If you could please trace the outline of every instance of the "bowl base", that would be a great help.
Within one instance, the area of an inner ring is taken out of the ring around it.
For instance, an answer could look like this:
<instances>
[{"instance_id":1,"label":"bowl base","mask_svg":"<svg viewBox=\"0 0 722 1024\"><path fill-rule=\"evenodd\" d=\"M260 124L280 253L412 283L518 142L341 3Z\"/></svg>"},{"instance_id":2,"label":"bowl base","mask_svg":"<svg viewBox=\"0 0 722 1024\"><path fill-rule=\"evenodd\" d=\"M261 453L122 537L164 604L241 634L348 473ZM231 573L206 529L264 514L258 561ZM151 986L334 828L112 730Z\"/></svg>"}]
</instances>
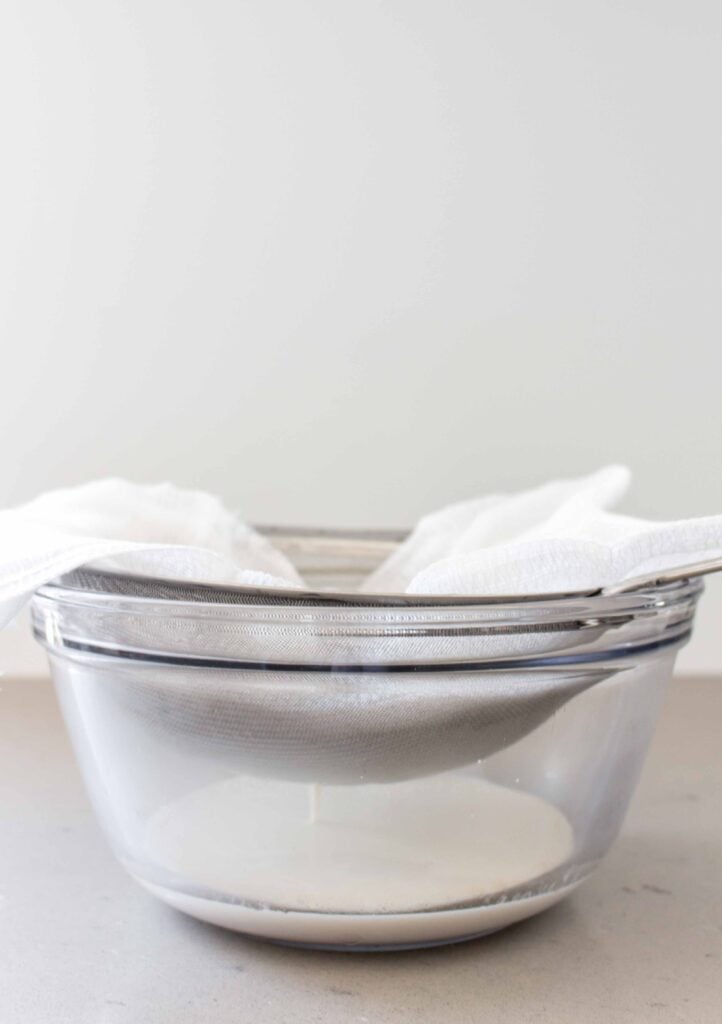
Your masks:
<instances>
[{"instance_id":1,"label":"bowl base","mask_svg":"<svg viewBox=\"0 0 722 1024\"><path fill-rule=\"evenodd\" d=\"M580 884L580 880L551 891L488 905L459 909L392 914L348 914L290 911L261 908L189 895L134 876L140 884L163 902L197 919L256 938L290 946L325 950L365 952L419 948L472 940L494 932L545 910L562 900Z\"/></svg>"}]
</instances>

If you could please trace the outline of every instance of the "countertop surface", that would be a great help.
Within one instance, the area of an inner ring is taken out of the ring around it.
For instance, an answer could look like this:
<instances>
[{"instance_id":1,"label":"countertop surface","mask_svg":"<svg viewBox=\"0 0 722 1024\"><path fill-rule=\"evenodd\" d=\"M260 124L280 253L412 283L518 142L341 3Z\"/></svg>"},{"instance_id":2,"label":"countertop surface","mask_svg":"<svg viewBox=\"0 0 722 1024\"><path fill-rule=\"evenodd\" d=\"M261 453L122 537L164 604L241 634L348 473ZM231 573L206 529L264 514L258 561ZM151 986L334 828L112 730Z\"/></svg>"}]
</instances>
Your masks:
<instances>
[{"instance_id":1,"label":"countertop surface","mask_svg":"<svg viewBox=\"0 0 722 1024\"><path fill-rule=\"evenodd\" d=\"M195 921L165 907L141 890L114 861L92 818L48 679L0 679L0 1021L4 1024L177 1024L249 1022L255 1024L437 1024L517 1024L720 1023L722 1008L722 679L676 680L667 699L645 771L620 839L597 873L571 897L550 911L485 939L437 949L380 954L320 953L263 944Z\"/></svg>"}]
</instances>

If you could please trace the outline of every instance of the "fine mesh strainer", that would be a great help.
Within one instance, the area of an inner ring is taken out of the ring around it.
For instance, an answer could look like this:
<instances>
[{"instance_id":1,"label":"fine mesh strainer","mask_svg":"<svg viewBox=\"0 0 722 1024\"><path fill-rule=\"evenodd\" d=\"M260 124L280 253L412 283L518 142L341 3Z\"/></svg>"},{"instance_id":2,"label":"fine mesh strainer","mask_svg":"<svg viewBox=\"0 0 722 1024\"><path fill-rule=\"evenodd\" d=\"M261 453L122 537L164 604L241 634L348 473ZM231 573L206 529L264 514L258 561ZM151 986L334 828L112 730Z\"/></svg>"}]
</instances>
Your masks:
<instances>
[{"instance_id":1,"label":"fine mesh strainer","mask_svg":"<svg viewBox=\"0 0 722 1024\"><path fill-rule=\"evenodd\" d=\"M699 584L684 582L615 595L583 594L474 599L360 594L353 588L400 539L400 534L342 534L274 530L273 537L316 591L223 587L130 575L96 568L76 571L40 591L34 601L34 628L56 662L61 660L85 723L139 744L181 749L190 757L225 766L227 772L334 785L391 782L424 776L480 761L519 742L581 693L600 684L607 686L651 651L677 647L688 636Z\"/></svg>"}]
</instances>

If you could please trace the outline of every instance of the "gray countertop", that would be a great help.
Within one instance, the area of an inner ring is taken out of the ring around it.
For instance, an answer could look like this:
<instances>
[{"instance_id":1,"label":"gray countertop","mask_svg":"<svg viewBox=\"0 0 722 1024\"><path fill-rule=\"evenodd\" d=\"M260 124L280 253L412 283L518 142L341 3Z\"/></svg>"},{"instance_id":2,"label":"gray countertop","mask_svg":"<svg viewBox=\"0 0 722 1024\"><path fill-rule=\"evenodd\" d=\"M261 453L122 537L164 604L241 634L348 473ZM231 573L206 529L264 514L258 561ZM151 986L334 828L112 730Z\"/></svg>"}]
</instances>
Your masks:
<instances>
[{"instance_id":1,"label":"gray countertop","mask_svg":"<svg viewBox=\"0 0 722 1024\"><path fill-rule=\"evenodd\" d=\"M722 679L677 680L669 695L641 783L620 840L599 871L568 900L540 916L482 940L430 950L381 954L322 953L284 948L253 941L182 916L146 895L115 863L92 818L47 679L0 680L0 1021L4 1024L188 1024L198 1022L413 1024L517 1024L720 1023L722 1008Z\"/></svg>"}]
</instances>

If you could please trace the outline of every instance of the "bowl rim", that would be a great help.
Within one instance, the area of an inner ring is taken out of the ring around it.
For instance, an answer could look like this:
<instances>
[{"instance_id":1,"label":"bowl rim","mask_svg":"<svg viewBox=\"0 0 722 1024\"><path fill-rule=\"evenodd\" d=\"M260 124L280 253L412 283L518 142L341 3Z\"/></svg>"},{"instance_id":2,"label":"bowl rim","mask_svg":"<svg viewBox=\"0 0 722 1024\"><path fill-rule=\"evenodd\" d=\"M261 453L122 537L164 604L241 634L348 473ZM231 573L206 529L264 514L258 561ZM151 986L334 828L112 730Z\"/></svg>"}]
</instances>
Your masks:
<instances>
[{"instance_id":1,"label":"bowl rim","mask_svg":"<svg viewBox=\"0 0 722 1024\"><path fill-rule=\"evenodd\" d=\"M395 593L375 593L221 584L90 568L73 570L39 587L36 594L56 600L121 600L135 603L200 605L212 607L274 606L291 608L387 609L427 610L460 608L486 610L519 607L530 608L578 602L630 609L658 606L696 597L703 589L702 580L695 578L685 578L671 582L663 582L620 593L607 593L602 589L510 595L434 595Z\"/></svg>"}]
</instances>

